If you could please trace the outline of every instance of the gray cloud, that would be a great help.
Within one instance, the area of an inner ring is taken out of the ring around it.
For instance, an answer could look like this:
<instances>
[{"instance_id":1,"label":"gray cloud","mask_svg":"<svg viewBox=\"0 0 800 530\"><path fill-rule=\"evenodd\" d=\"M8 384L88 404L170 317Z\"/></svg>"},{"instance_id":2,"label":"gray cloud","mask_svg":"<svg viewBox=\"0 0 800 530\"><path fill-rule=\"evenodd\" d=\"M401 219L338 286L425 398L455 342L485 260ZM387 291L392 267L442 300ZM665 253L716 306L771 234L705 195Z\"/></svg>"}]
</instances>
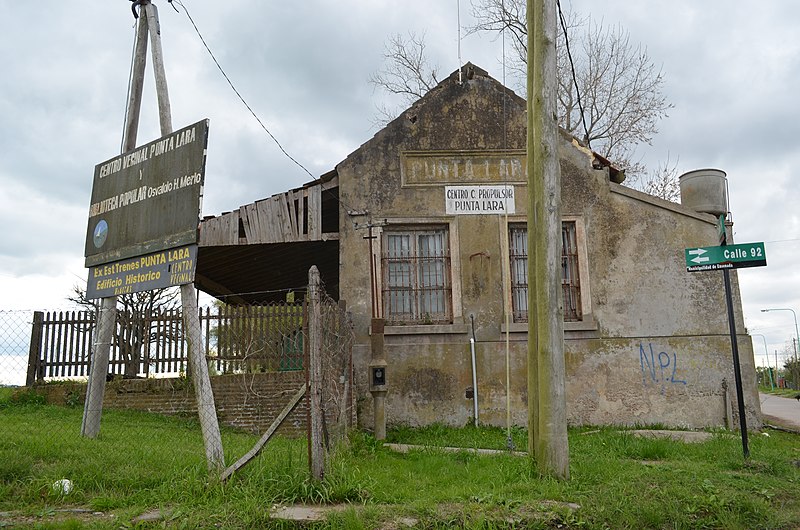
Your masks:
<instances>
[{"instance_id":1,"label":"gray cloud","mask_svg":"<svg viewBox=\"0 0 800 530\"><path fill-rule=\"evenodd\" d=\"M800 199L795 173L800 157L795 138L798 120L795 98L800 80L800 13L791 0L779 0L758 4L687 0L574 0L562 3L607 25L621 24L664 70L667 95L675 105L650 146L642 146L637 154L651 166L670 158L678 161L679 172L712 165L728 171L737 242L766 241L769 267L739 271L747 326L769 328L769 343L781 344L792 330L778 315L758 312L763 305L800 309L800 279L797 268L800 227L796 205ZM53 282L85 276L81 259L93 167L119 152L134 25L127 1L91 3L91 9L67 3L17 3L0 18L0 57L5 69L0 81L0 221L15 228L0 235L0 286L6 293L47 285L53 305L64 296ZM356 0L279 3L231 0L223 5L183 0L208 43L233 82L285 149L317 176L329 170L374 134L372 119L382 96L366 80L381 66L384 39L393 32L426 31L429 55L444 77L458 67L455 4L422 0ZM157 0L175 129L207 117L211 121L204 214L212 215L303 184L311 178L286 158L240 103L208 55L184 13L177 13L165 2ZM462 60L475 62L502 81L501 39L462 35ZM143 143L160 136L149 66L138 142ZM469 2L461 2L462 25L469 23ZM48 282L33 273L47 273Z\"/></svg>"}]
</instances>

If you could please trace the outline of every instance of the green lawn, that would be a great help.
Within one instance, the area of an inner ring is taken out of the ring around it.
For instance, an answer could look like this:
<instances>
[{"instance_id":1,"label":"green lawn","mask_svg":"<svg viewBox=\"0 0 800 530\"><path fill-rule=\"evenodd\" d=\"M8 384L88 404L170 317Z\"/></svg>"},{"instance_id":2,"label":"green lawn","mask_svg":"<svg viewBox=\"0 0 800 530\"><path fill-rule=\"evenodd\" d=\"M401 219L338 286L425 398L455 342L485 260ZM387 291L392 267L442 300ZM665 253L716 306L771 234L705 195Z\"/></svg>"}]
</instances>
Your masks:
<instances>
[{"instance_id":1,"label":"green lawn","mask_svg":"<svg viewBox=\"0 0 800 530\"><path fill-rule=\"evenodd\" d=\"M750 461L743 460L739 436L719 433L710 441L694 445L660 439L641 439L608 427L569 430L571 480L563 481L538 476L528 458L509 455L489 456L447 453L433 448L396 455L365 433L353 433L349 446L336 452L329 463L325 481L309 482L306 442L276 437L259 457L224 485L208 479L199 427L196 421L148 414L106 410L99 439L82 439L78 434L82 412L81 407L57 407L0 396L0 527L65 528L230 528L291 527L268 519L270 509L277 504L308 503L350 505L317 528L396 528L394 521L405 516L419 528L800 528L800 435L774 431L750 435ZM505 448L506 432L491 428L452 429L436 426L423 429L390 430L390 441L438 446ZM229 464L248 450L258 437L224 430L223 443ZM133 524L133 517L154 509L163 509L169 515L158 522ZM68 496L52 490L53 482L69 477L75 488ZM526 432L513 430L515 447L525 449Z\"/></svg>"}]
</instances>

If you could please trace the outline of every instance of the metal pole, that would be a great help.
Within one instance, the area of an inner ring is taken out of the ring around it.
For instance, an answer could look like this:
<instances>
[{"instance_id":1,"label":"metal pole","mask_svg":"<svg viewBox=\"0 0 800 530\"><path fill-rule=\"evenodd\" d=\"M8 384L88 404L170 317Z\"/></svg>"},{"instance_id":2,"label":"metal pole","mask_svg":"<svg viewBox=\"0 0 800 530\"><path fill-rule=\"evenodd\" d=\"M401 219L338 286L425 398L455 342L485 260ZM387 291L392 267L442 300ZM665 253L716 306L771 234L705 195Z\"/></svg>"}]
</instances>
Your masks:
<instances>
[{"instance_id":1,"label":"metal pole","mask_svg":"<svg viewBox=\"0 0 800 530\"><path fill-rule=\"evenodd\" d=\"M761 334L751 334L751 336L757 336L761 337L764 343L765 353L765 362L767 367L770 374L770 381L771 389L775 389L774 379L774 375L769 364L768 348L765 335ZM777 371L777 364L776 366L776 373Z\"/></svg>"},{"instance_id":2,"label":"metal pole","mask_svg":"<svg viewBox=\"0 0 800 530\"><path fill-rule=\"evenodd\" d=\"M727 310L734 367L734 374L738 407L739 422L742 441L743 453L745 459L749 458L748 436L744 404L740 362L736 330L729 270L723 268L723 274L725 290ZM721 234L721 246L727 246L727 232L725 229L725 213L719 216L720 226L723 230Z\"/></svg>"},{"instance_id":3,"label":"metal pole","mask_svg":"<svg viewBox=\"0 0 800 530\"><path fill-rule=\"evenodd\" d=\"M739 421L742 441L743 453L745 458L749 458L748 436L747 429L744 405L741 373L738 346L734 316L729 270L724 268L723 273L727 305L727 309L734 365L734 373L738 406Z\"/></svg>"},{"instance_id":4,"label":"metal pole","mask_svg":"<svg viewBox=\"0 0 800 530\"><path fill-rule=\"evenodd\" d=\"M477 383L476 355L475 346L476 341L475 336L474 319L474 315L470 315L470 317L472 328L472 336L470 339L471 363L472 373L473 395L473 412L474 426L478 427L479 417L478 388Z\"/></svg>"}]
</instances>

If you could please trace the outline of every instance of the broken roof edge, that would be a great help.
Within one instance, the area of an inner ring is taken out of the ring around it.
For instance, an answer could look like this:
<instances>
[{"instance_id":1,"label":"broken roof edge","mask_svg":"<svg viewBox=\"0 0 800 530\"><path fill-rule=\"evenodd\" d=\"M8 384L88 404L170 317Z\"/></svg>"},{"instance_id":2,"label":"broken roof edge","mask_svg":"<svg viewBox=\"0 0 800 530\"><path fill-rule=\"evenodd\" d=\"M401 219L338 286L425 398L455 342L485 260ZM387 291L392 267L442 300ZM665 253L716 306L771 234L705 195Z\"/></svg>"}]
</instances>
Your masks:
<instances>
[{"instance_id":1,"label":"broken roof edge","mask_svg":"<svg viewBox=\"0 0 800 530\"><path fill-rule=\"evenodd\" d=\"M587 154L591 160L591 165L593 169L599 170L607 168L609 173L609 180L614 183L618 184L622 184L626 177L625 170L617 168L612 162L589 147L581 140L566 130L559 126L559 131L563 138L579 150Z\"/></svg>"},{"instance_id":2,"label":"broken roof edge","mask_svg":"<svg viewBox=\"0 0 800 530\"><path fill-rule=\"evenodd\" d=\"M338 170L335 168L324 173L314 180L305 183L300 186L283 191L277 192L272 194L238 206L234 210L224 211L216 215L206 215L202 217L201 221L209 220L227 215L240 210L245 207L264 201L271 199L277 196L290 194L309 189L316 186L320 186L324 192L331 188L336 188L338 185Z\"/></svg>"}]
</instances>

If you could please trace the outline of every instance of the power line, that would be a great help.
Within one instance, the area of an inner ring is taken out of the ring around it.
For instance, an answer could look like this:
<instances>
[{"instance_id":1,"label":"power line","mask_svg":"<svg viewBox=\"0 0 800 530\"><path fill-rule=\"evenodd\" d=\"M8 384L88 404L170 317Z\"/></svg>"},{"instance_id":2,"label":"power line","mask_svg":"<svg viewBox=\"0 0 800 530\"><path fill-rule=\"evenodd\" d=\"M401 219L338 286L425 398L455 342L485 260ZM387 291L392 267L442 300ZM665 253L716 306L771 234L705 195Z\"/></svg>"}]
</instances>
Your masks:
<instances>
[{"instance_id":1,"label":"power line","mask_svg":"<svg viewBox=\"0 0 800 530\"><path fill-rule=\"evenodd\" d=\"M176 3L182 7L202 43L219 70L234 92L263 129L277 145L284 155L309 175L314 180L318 180L309 170L289 154L271 132L267 128L236 88L217 60L210 48L203 37L185 5L179 0L167 0L176 12L181 12L173 5ZM340 204L350 211L355 210L349 206L336 194L331 189L323 190Z\"/></svg>"},{"instance_id":2,"label":"power line","mask_svg":"<svg viewBox=\"0 0 800 530\"><path fill-rule=\"evenodd\" d=\"M245 106L261 127L270 137L275 143L283 154L295 164L308 174L312 179L316 179L310 171L287 152L273 134L269 130L240 93L234 85L218 61L203 37L185 5L179 0L169 0L170 4L176 3L181 6L205 48L211 57L217 67L234 92Z\"/></svg>"},{"instance_id":3,"label":"power line","mask_svg":"<svg viewBox=\"0 0 800 530\"><path fill-rule=\"evenodd\" d=\"M570 64L572 77L576 92L578 106L580 111L581 119L583 125L587 147L591 149L589 134L581 98L580 89L578 85L574 63L570 49L570 47L566 21L561 8L560 0L556 0L556 4L558 9L559 17L563 32L568 59Z\"/></svg>"}]
</instances>

